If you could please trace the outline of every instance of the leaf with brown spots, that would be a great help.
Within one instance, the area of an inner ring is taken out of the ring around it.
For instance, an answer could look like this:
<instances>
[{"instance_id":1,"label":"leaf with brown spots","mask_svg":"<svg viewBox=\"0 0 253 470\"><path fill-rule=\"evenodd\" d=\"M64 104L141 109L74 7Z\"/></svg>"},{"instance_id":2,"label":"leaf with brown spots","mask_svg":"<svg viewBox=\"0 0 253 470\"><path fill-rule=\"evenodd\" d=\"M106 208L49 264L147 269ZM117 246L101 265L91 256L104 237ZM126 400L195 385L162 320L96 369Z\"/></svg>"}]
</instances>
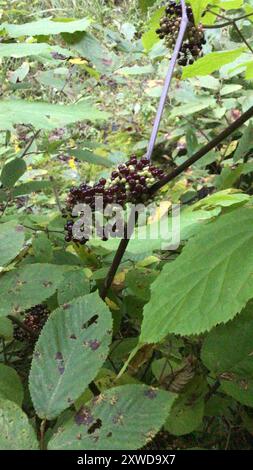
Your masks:
<instances>
[{"instance_id":1,"label":"leaf with brown spots","mask_svg":"<svg viewBox=\"0 0 253 470\"><path fill-rule=\"evenodd\" d=\"M112 321L111 313L105 303L100 299L99 294L97 292L78 298L69 303L68 309L60 308L54 311L50 316L35 347L30 376L30 391L35 409L40 418L50 420L55 418L84 392L90 383L97 375L107 357L111 341ZM80 421L83 415L83 410L78 418Z\"/></svg>"},{"instance_id":2,"label":"leaf with brown spots","mask_svg":"<svg viewBox=\"0 0 253 470\"><path fill-rule=\"evenodd\" d=\"M103 394L87 403L69 419L69 417L64 421L50 440L48 448L51 450L108 450L125 450L129 449L134 450L142 447L155 436L166 420L176 397L174 394L144 385L131 384L117 387L105 391Z\"/></svg>"}]
</instances>

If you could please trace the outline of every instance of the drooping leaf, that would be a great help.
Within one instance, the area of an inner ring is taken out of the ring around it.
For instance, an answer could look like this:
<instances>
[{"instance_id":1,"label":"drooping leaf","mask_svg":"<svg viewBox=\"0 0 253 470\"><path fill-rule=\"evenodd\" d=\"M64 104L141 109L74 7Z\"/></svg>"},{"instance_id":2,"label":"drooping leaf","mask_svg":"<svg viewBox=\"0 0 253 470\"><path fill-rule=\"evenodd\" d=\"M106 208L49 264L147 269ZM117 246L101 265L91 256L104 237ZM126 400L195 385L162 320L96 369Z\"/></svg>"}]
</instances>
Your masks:
<instances>
[{"instance_id":1,"label":"drooping leaf","mask_svg":"<svg viewBox=\"0 0 253 470\"><path fill-rule=\"evenodd\" d=\"M1 174L0 179L4 187L9 188L11 188L26 171L27 168L24 160L20 158L14 158L6 163L3 167Z\"/></svg>"},{"instance_id":2,"label":"drooping leaf","mask_svg":"<svg viewBox=\"0 0 253 470\"><path fill-rule=\"evenodd\" d=\"M11 262L18 254L22 248L25 240L25 235L24 228L20 225L14 220L1 224L0 225L0 266L4 266Z\"/></svg>"},{"instance_id":3,"label":"drooping leaf","mask_svg":"<svg viewBox=\"0 0 253 470\"><path fill-rule=\"evenodd\" d=\"M20 379L16 371L12 368L3 364L0 364L0 399L6 399L12 401L16 403L20 406L22 405L23 397L24 396L23 389Z\"/></svg>"},{"instance_id":4,"label":"drooping leaf","mask_svg":"<svg viewBox=\"0 0 253 470\"><path fill-rule=\"evenodd\" d=\"M48 448L51 450L69 449L73 450L90 449L96 450L137 449L141 447L152 439L164 423L174 401L177 396L165 391L152 388L145 385L136 385L132 384L118 387L108 390L98 397L84 405L72 418L61 425L55 435L51 438Z\"/></svg>"},{"instance_id":5,"label":"drooping leaf","mask_svg":"<svg viewBox=\"0 0 253 470\"><path fill-rule=\"evenodd\" d=\"M199 334L209 330L220 323L229 321L241 310L252 296L253 281L252 274L253 250L253 235L252 231L253 215L252 209L243 207L224 215L202 228L197 236L189 241L182 253L175 261L167 264L151 287L151 299L144 309L144 317L141 334L140 342L157 343L169 333L185 335Z\"/></svg>"},{"instance_id":6,"label":"drooping leaf","mask_svg":"<svg viewBox=\"0 0 253 470\"><path fill-rule=\"evenodd\" d=\"M31 425L29 424L28 419L24 412L20 409L18 405L8 400L0 399L0 427L1 431L0 436L0 450L38 450L38 443L36 438L35 433Z\"/></svg>"},{"instance_id":7,"label":"drooping leaf","mask_svg":"<svg viewBox=\"0 0 253 470\"><path fill-rule=\"evenodd\" d=\"M250 301L244 311L233 320L225 325L221 325L217 327L209 333L204 342L201 355L202 360L206 367L219 378L223 390L237 400L246 405L253 406L253 348L252 344L253 322L253 303Z\"/></svg>"},{"instance_id":8,"label":"drooping leaf","mask_svg":"<svg viewBox=\"0 0 253 470\"><path fill-rule=\"evenodd\" d=\"M72 271L65 273L64 277L62 281L58 287L58 300L60 306L67 303L78 297L86 295L90 292L90 286L89 282L85 276L83 270L79 270Z\"/></svg>"},{"instance_id":9,"label":"drooping leaf","mask_svg":"<svg viewBox=\"0 0 253 470\"><path fill-rule=\"evenodd\" d=\"M72 46L73 50L74 49L83 57L90 60L95 66L98 72L105 74L110 73L120 66L120 62L118 56L113 52L106 48L96 37L89 33L85 33L82 39Z\"/></svg>"},{"instance_id":10,"label":"drooping leaf","mask_svg":"<svg viewBox=\"0 0 253 470\"><path fill-rule=\"evenodd\" d=\"M65 409L71 406L96 376L107 356L112 334L112 319L109 309L100 298L97 292L78 298L63 307L58 309L52 313L43 330L35 348L30 375L30 392L37 415L44 419L52 419L56 417Z\"/></svg>"},{"instance_id":11,"label":"drooping leaf","mask_svg":"<svg viewBox=\"0 0 253 470\"><path fill-rule=\"evenodd\" d=\"M113 162L109 159L96 154L91 151L87 149L75 149L69 151L69 154L74 157L81 161L85 161L91 164L107 167L109 168L113 166Z\"/></svg>"},{"instance_id":12,"label":"drooping leaf","mask_svg":"<svg viewBox=\"0 0 253 470\"><path fill-rule=\"evenodd\" d=\"M62 33L73 33L77 31L86 31L90 24L91 24L91 20L88 18L83 18L78 20L72 21L66 18L60 19L56 19L44 18L37 21L29 22L31 23L16 24L2 23L0 26L0 30L5 30L9 37L14 38L23 36L54 35Z\"/></svg>"},{"instance_id":13,"label":"drooping leaf","mask_svg":"<svg viewBox=\"0 0 253 470\"><path fill-rule=\"evenodd\" d=\"M0 307L0 316L6 316L10 314L15 315L21 312L44 301L54 294L62 278L62 276L66 268L64 267L54 265L37 263L35 264L27 265L15 270L9 272L3 275L0 280L0 286L2 297Z\"/></svg>"},{"instance_id":14,"label":"drooping leaf","mask_svg":"<svg viewBox=\"0 0 253 470\"><path fill-rule=\"evenodd\" d=\"M108 113L100 111L94 107L91 103L87 101L74 105L64 105L39 102L33 102L22 100L5 100L0 102L0 129L4 130L11 129L14 124L31 124L36 128L49 130L79 121L86 120L93 122L105 119L108 117Z\"/></svg>"},{"instance_id":15,"label":"drooping leaf","mask_svg":"<svg viewBox=\"0 0 253 470\"><path fill-rule=\"evenodd\" d=\"M13 188L12 195L13 193L13 197L18 197L24 195L30 194L30 193L52 188L52 184L50 181L44 180L42 181L31 181L17 185Z\"/></svg>"},{"instance_id":16,"label":"drooping leaf","mask_svg":"<svg viewBox=\"0 0 253 470\"><path fill-rule=\"evenodd\" d=\"M201 75L208 75L215 71L219 70L223 66L237 59L243 52L245 48L243 47L237 49L223 52L215 52L208 54L202 58L198 59L195 63L184 68L183 75L183 79L188 78L195 77Z\"/></svg>"}]
</instances>

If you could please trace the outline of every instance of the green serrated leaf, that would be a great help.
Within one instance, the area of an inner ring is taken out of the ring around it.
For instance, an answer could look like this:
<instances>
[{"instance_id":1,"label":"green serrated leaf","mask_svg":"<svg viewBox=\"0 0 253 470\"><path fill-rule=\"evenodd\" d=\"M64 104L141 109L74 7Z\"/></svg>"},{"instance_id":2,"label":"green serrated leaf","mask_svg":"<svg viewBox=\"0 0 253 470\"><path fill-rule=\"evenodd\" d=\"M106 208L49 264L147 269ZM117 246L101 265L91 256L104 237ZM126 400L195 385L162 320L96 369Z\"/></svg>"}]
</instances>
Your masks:
<instances>
[{"instance_id":1,"label":"green serrated leaf","mask_svg":"<svg viewBox=\"0 0 253 470\"><path fill-rule=\"evenodd\" d=\"M25 240L25 235L24 228L20 225L14 220L1 224L0 225L0 266L4 266L11 262L18 254L22 248Z\"/></svg>"},{"instance_id":2,"label":"green serrated leaf","mask_svg":"<svg viewBox=\"0 0 253 470\"><path fill-rule=\"evenodd\" d=\"M37 413L41 418L50 420L55 418L65 409L71 406L96 376L107 356L112 334L112 319L109 309L96 292L76 299L67 305L54 311L47 322L35 347L29 381L32 400Z\"/></svg>"},{"instance_id":3,"label":"green serrated leaf","mask_svg":"<svg viewBox=\"0 0 253 470\"><path fill-rule=\"evenodd\" d=\"M3 364L0 364L0 399L7 399L16 403L20 406L22 405L23 397L24 397L23 388L19 377L16 371L12 368Z\"/></svg>"},{"instance_id":4,"label":"green serrated leaf","mask_svg":"<svg viewBox=\"0 0 253 470\"><path fill-rule=\"evenodd\" d=\"M10 314L15 315L21 312L44 301L53 295L62 279L63 274L66 269L64 266L59 266L53 265L36 263L38 264L27 265L7 273L2 276L0 280L0 287L2 296L2 300L0 306L0 316L6 316Z\"/></svg>"},{"instance_id":5,"label":"green serrated leaf","mask_svg":"<svg viewBox=\"0 0 253 470\"><path fill-rule=\"evenodd\" d=\"M15 403L8 400L0 399L0 427L1 431L0 436L0 450L38 450L38 443L33 429L29 423L27 417L23 411Z\"/></svg>"},{"instance_id":6,"label":"green serrated leaf","mask_svg":"<svg viewBox=\"0 0 253 470\"><path fill-rule=\"evenodd\" d=\"M0 179L3 185L7 188L11 188L25 172L27 167L26 168L26 164L24 160L20 158L14 158L5 164L2 170L1 174Z\"/></svg>"},{"instance_id":7,"label":"green serrated leaf","mask_svg":"<svg viewBox=\"0 0 253 470\"><path fill-rule=\"evenodd\" d=\"M64 449L79 450L83 449L90 450L114 450L118 449L123 450L129 449L133 450L141 447L152 439L164 423L167 416L177 395L162 390L158 390L144 385L136 385L132 384L122 386L108 390L94 400L91 401L81 408L72 418L61 425L56 433L51 439L48 446L50 450L57 450Z\"/></svg>"},{"instance_id":8,"label":"green serrated leaf","mask_svg":"<svg viewBox=\"0 0 253 470\"><path fill-rule=\"evenodd\" d=\"M160 341L169 333L188 335L199 334L209 330L220 323L229 321L241 310L252 296L253 280L252 270L253 256L253 234L252 230L253 216L252 208L242 207L222 216L201 229L198 235L190 240L181 254L175 261L165 265L160 275L151 287L151 300L145 307L140 342L145 343L156 343Z\"/></svg>"}]
</instances>

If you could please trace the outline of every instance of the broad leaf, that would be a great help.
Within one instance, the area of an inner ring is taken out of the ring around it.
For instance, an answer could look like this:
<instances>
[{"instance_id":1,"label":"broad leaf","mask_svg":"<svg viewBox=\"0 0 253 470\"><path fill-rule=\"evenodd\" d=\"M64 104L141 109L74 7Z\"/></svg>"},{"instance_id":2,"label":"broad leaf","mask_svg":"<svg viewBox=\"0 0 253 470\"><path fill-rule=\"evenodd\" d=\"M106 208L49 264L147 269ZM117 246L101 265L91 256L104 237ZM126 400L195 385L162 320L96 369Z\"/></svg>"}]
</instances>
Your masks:
<instances>
[{"instance_id":1,"label":"broad leaf","mask_svg":"<svg viewBox=\"0 0 253 470\"><path fill-rule=\"evenodd\" d=\"M253 282L252 272L253 254L253 234L252 230L253 216L253 209L242 207L222 216L213 222L202 228L197 236L189 241L182 253L175 261L167 264L151 287L151 299L144 309L144 320L142 326L141 343L155 343L160 341L169 333L188 335L199 334L209 330L219 323L226 322L233 318L245 305L252 296Z\"/></svg>"},{"instance_id":2,"label":"broad leaf","mask_svg":"<svg viewBox=\"0 0 253 470\"><path fill-rule=\"evenodd\" d=\"M7 57L19 58L31 56L41 56L46 58L51 61L54 57L54 56L58 57L67 58L73 55L69 50L62 48L58 46L51 46L46 43L8 43L4 44L0 44L0 58L9 58Z\"/></svg>"},{"instance_id":3,"label":"broad leaf","mask_svg":"<svg viewBox=\"0 0 253 470\"><path fill-rule=\"evenodd\" d=\"M24 183L18 185L14 187L12 193L13 197L18 197L18 196L30 194L30 193L52 188L52 184L50 181L44 180L42 181L31 181Z\"/></svg>"},{"instance_id":4,"label":"broad leaf","mask_svg":"<svg viewBox=\"0 0 253 470\"><path fill-rule=\"evenodd\" d=\"M33 22L21 24L16 24L2 23L0 26L0 30L5 30L9 37L14 38L24 36L53 35L63 33L73 33L77 31L85 31L90 26L91 20L87 18L83 18L79 20L73 21L66 19L61 20L44 18Z\"/></svg>"},{"instance_id":5,"label":"broad leaf","mask_svg":"<svg viewBox=\"0 0 253 470\"><path fill-rule=\"evenodd\" d=\"M24 228L20 225L13 219L12 221L0 224L0 266L4 266L11 262L19 253L23 246L25 239L25 235Z\"/></svg>"},{"instance_id":6,"label":"broad leaf","mask_svg":"<svg viewBox=\"0 0 253 470\"><path fill-rule=\"evenodd\" d=\"M237 400L249 406L253 406L253 347L252 343L253 325L253 304L251 301L242 313L233 320L225 325L221 325L215 328L206 338L203 345L201 354L202 360L206 367L220 379L223 390Z\"/></svg>"},{"instance_id":7,"label":"broad leaf","mask_svg":"<svg viewBox=\"0 0 253 470\"><path fill-rule=\"evenodd\" d=\"M242 47L237 49L223 52L215 52L208 54L202 58L196 61L195 63L184 68L183 75L183 79L197 76L202 75L208 75L215 71L219 70L223 66L237 59L241 55L245 48Z\"/></svg>"},{"instance_id":8,"label":"broad leaf","mask_svg":"<svg viewBox=\"0 0 253 470\"><path fill-rule=\"evenodd\" d=\"M112 319L109 309L96 292L79 298L52 313L44 328L35 348L30 375L30 391L33 403L37 413L41 418L50 420L55 418L65 409L71 406L96 376L107 356L112 334Z\"/></svg>"},{"instance_id":9,"label":"broad leaf","mask_svg":"<svg viewBox=\"0 0 253 470\"><path fill-rule=\"evenodd\" d=\"M58 288L58 302L60 306L67 303L78 297L86 295L90 292L90 284L86 277L85 277L83 269L72 271L65 273L64 277Z\"/></svg>"},{"instance_id":10,"label":"broad leaf","mask_svg":"<svg viewBox=\"0 0 253 470\"><path fill-rule=\"evenodd\" d=\"M38 445L34 430L30 424L29 425L28 419L24 412L14 403L10 401L6 400L0 399L0 450L38 450Z\"/></svg>"},{"instance_id":11,"label":"broad leaf","mask_svg":"<svg viewBox=\"0 0 253 470\"><path fill-rule=\"evenodd\" d=\"M53 295L56 290L58 285L61 281L63 273L66 268L59 266L47 264L39 264L39 263L25 266L7 273L0 278L0 286L2 297L0 307L0 316L6 316L10 314L15 315L24 311L24 310L41 303Z\"/></svg>"},{"instance_id":12,"label":"broad leaf","mask_svg":"<svg viewBox=\"0 0 253 470\"><path fill-rule=\"evenodd\" d=\"M1 174L0 179L4 187L11 188L26 171L27 168L24 160L20 158L14 158L6 163L3 168Z\"/></svg>"},{"instance_id":13,"label":"broad leaf","mask_svg":"<svg viewBox=\"0 0 253 470\"><path fill-rule=\"evenodd\" d=\"M0 364L0 399L7 399L16 403L20 406L22 405L23 397L24 396L23 389L20 379L16 371L12 368L3 364Z\"/></svg>"},{"instance_id":14,"label":"broad leaf","mask_svg":"<svg viewBox=\"0 0 253 470\"><path fill-rule=\"evenodd\" d=\"M0 129L4 130L11 129L16 124L31 124L36 128L49 130L79 121L86 120L93 122L100 120L106 119L108 113L100 111L94 107L91 103L87 101L74 105L67 105L53 104L41 102L33 102L22 100L6 100L0 102Z\"/></svg>"},{"instance_id":15,"label":"broad leaf","mask_svg":"<svg viewBox=\"0 0 253 470\"><path fill-rule=\"evenodd\" d=\"M162 390L158 390L144 385L137 385L131 384L110 389L105 392L85 405L69 420L61 424L58 430L50 441L48 446L50 450L58 450L62 449L67 450L114 450L137 449L143 446L152 439L164 423L174 401L176 395Z\"/></svg>"},{"instance_id":16,"label":"broad leaf","mask_svg":"<svg viewBox=\"0 0 253 470\"><path fill-rule=\"evenodd\" d=\"M203 419L204 413L204 400L202 399L191 401L189 395L184 395L177 399L172 409L167 421L165 425L165 430L174 435L177 436L185 435L190 433L197 429L201 424Z\"/></svg>"}]
</instances>

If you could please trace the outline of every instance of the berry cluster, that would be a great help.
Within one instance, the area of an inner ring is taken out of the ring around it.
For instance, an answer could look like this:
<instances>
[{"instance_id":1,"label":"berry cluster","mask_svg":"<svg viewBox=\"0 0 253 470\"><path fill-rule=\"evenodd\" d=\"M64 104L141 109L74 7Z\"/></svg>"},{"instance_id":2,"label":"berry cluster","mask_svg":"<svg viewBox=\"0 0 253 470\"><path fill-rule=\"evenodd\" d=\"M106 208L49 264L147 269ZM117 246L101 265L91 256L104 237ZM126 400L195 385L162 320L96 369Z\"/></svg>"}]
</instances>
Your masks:
<instances>
[{"instance_id":1,"label":"berry cluster","mask_svg":"<svg viewBox=\"0 0 253 470\"><path fill-rule=\"evenodd\" d=\"M29 309L24 312L23 323L35 336L39 336L42 329L47 320L50 313L48 309L45 305L40 304L36 306ZM23 329L16 324L14 327L14 338L19 341L27 341L31 340L31 336L28 330L27 331Z\"/></svg>"},{"instance_id":2,"label":"berry cluster","mask_svg":"<svg viewBox=\"0 0 253 470\"><path fill-rule=\"evenodd\" d=\"M94 212L96 207L95 202L96 197L102 196L103 206L103 210L109 204L116 204L123 208L129 203L137 204L140 203L146 204L150 201L149 192L149 188L159 181L163 180L165 175L162 169L150 164L150 161L144 157L138 160L134 154L125 164L120 164L116 170L112 172L109 179L101 178L98 183L91 186L84 183L77 187L71 188L67 201L67 210L69 214L77 204L87 204ZM90 227L84 227L82 240L73 238L73 229L74 221L73 218L67 221L65 228L67 233L65 239L68 242L72 241L84 244L89 240ZM101 227L100 237L105 240L107 239L103 233L103 227Z\"/></svg>"},{"instance_id":3,"label":"berry cluster","mask_svg":"<svg viewBox=\"0 0 253 470\"><path fill-rule=\"evenodd\" d=\"M189 22L184 39L181 49L178 64L184 66L195 63L194 62L197 58L202 56L202 47L206 42L202 24L196 27L194 23L194 19L192 10L190 6L187 6L187 14ZM180 4L175 1L170 1L165 11L165 16L160 21L160 28L156 32L159 36L160 39L165 39L165 44L169 49L173 49L176 43L179 31L182 14L182 9Z\"/></svg>"}]
</instances>

